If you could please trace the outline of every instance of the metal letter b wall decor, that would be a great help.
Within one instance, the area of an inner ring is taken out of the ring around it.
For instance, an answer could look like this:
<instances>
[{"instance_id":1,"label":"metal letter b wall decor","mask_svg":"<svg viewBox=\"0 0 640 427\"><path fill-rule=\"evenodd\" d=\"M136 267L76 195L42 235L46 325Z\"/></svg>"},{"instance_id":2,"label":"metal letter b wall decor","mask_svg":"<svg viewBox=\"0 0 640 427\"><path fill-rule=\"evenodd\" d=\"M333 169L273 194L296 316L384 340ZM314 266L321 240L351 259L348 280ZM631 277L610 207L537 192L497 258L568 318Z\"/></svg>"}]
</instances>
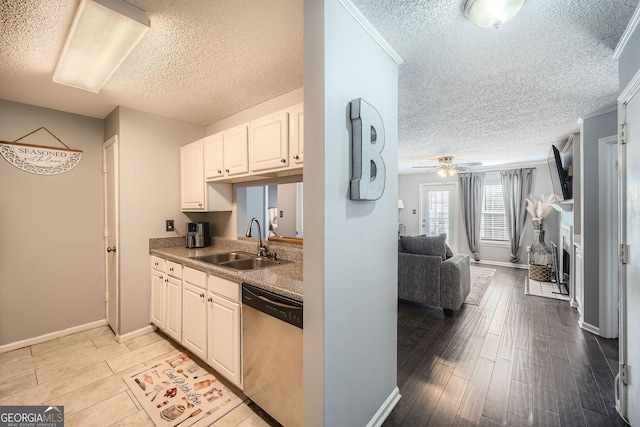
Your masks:
<instances>
[{"instance_id":1,"label":"metal letter b wall decor","mask_svg":"<svg viewBox=\"0 0 640 427\"><path fill-rule=\"evenodd\" d=\"M352 178L350 184L350 196L351 200L373 201L379 199L384 193L386 177L386 171L384 161L381 154L385 144L385 133L382 118L375 108L359 97L351 101L352 147Z\"/></svg>"}]
</instances>

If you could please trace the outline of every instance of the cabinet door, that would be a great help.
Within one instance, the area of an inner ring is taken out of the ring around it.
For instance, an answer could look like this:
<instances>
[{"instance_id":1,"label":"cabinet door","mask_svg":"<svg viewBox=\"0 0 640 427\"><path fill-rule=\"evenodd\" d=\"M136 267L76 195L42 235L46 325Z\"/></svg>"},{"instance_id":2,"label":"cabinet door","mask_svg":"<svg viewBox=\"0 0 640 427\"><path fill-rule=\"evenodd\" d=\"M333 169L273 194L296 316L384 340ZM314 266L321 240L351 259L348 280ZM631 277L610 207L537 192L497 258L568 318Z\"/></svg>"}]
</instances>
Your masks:
<instances>
[{"instance_id":1,"label":"cabinet door","mask_svg":"<svg viewBox=\"0 0 640 427\"><path fill-rule=\"evenodd\" d=\"M203 151L203 141L200 140L182 147L180 151L181 163L181 202L182 210L195 211L204 211L206 206L205 191Z\"/></svg>"},{"instance_id":2,"label":"cabinet door","mask_svg":"<svg viewBox=\"0 0 640 427\"><path fill-rule=\"evenodd\" d=\"M163 273L152 269L151 280L151 317L150 322L162 329L164 326L164 291L165 283L164 281L165 277Z\"/></svg>"},{"instance_id":3,"label":"cabinet door","mask_svg":"<svg viewBox=\"0 0 640 427\"><path fill-rule=\"evenodd\" d=\"M219 133L205 138L204 141L204 157L205 179L209 180L212 179L224 176L224 153L223 134Z\"/></svg>"},{"instance_id":4,"label":"cabinet door","mask_svg":"<svg viewBox=\"0 0 640 427\"><path fill-rule=\"evenodd\" d=\"M207 307L205 297L205 290L185 282L183 285L183 313L182 344L203 360L206 360L206 343L207 339L206 332L207 323L206 314Z\"/></svg>"},{"instance_id":5,"label":"cabinet door","mask_svg":"<svg viewBox=\"0 0 640 427\"><path fill-rule=\"evenodd\" d=\"M224 166L226 176L236 176L249 173L248 147L247 126L246 124L235 127L223 132L224 144Z\"/></svg>"},{"instance_id":6,"label":"cabinet door","mask_svg":"<svg viewBox=\"0 0 640 427\"><path fill-rule=\"evenodd\" d=\"M181 340L182 330L182 281L173 277L167 276L165 279L166 289L165 308L165 314L164 331L178 342Z\"/></svg>"},{"instance_id":7,"label":"cabinet door","mask_svg":"<svg viewBox=\"0 0 640 427\"><path fill-rule=\"evenodd\" d=\"M286 112L280 112L255 120L251 121L250 129L251 165L251 172L258 172L262 171L280 169L288 167L288 121Z\"/></svg>"},{"instance_id":8,"label":"cabinet door","mask_svg":"<svg viewBox=\"0 0 640 427\"><path fill-rule=\"evenodd\" d=\"M304 121L303 104L299 104L288 111L289 115L289 144L290 166L303 165L304 151Z\"/></svg>"},{"instance_id":9,"label":"cabinet door","mask_svg":"<svg viewBox=\"0 0 640 427\"><path fill-rule=\"evenodd\" d=\"M209 364L234 384L241 388L241 373L240 332L240 304L223 298L212 292L209 292L208 303L209 311L208 332L209 336L208 359Z\"/></svg>"}]
</instances>

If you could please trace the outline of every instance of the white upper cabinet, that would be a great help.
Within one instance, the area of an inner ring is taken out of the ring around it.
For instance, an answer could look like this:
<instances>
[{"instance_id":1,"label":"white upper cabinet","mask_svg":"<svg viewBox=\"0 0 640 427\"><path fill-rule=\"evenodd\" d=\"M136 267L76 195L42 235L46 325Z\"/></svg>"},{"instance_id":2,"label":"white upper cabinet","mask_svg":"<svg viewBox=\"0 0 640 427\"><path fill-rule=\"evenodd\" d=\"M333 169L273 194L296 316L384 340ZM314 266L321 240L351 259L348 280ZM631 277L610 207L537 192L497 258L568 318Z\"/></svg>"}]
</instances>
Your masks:
<instances>
[{"instance_id":1,"label":"white upper cabinet","mask_svg":"<svg viewBox=\"0 0 640 427\"><path fill-rule=\"evenodd\" d=\"M203 154L203 140L199 140L181 147L180 151L181 163L181 202L182 210L204 211L206 202L205 197L206 195L205 188Z\"/></svg>"},{"instance_id":2,"label":"white upper cabinet","mask_svg":"<svg viewBox=\"0 0 640 427\"><path fill-rule=\"evenodd\" d=\"M205 169L204 152L205 138L181 147L180 151L181 177L181 207L182 211L200 211L204 212L215 211L228 211L232 210L232 184L208 184L205 180Z\"/></svg>"},{"instance_id":3,"label":"white upper cabinet","mask_svg":"<svg viewBox=\"0 0 640 427\"><path fill-rule=\"evenodd\" d=\"M290 158L289 163L291 167L295 167L302 166L304 154L304 119L303 104L298 104L288 110L289 122L289 154Z\"/></svg>"},{"instance_id":4,"label":"white upper cabinet","mask_svg":"<svg viewBox=\"0 0 640 427\"><path fill-rule=\"evenodd\" d=\"M247 123L230 129L223 132L224 146L224 169L226 176L240 176L249 173Z\"/></svg>"},{"instance_id":5,"label":"white upper cabinet","mask_svg":"<svg viewBox=\"0 0 640 427\"><path fill-rule=\"evenodd\" d=\"M224 153L223 136L221 132L204 138L204 158L205 176L206 180L209 180L224 176Z\"/></svg>"},{"instance_id":6,"label":"white upper cabinet","mask_svg":"<svg viewBox=\"0 0 640 427\"><path fill-rule=\"evenodd\" d=\"M268 171L283 169L289 167L288 142L288 115L286 111L282 111L251 121L250 127L251 169L252 174Z\"/></svg>"}]
</instances>

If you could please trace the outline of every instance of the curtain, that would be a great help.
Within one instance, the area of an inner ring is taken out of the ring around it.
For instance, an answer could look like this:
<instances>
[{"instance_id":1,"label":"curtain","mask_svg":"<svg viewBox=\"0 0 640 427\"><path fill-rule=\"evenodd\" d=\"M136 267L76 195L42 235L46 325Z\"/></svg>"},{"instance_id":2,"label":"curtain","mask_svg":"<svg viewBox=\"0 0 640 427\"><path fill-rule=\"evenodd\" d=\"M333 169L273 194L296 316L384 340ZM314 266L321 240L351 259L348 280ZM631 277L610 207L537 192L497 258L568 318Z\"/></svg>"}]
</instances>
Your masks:
<instances>
[{"instance_id":1,"label":"curtain","mask_svg":"<svg viewBox=\"0 0 640 427\"><path fill-rule=\"evenodd\" d=\"M510 244L511 253L510 260L513 263L519 262L519 258L517 254L520 247L520 242L523 232L527 215L526 206L526 198L531 192L533 172L534 168L524 168L522 169L504 170L500 171L505 211L505 217Z\"/></svg>"},{"instance_id":2,"label":"curtain","mask_svg":"<svg viewBox=\"0 0 640 427\"><path fill-rule=\"evenodd\" d=\"M480 259L478 251L479 248L480 236L483 191L485 172L478 173L460 173L459 175L461 204L466 234L470 249L473 253L474 258L477 262Z\"/></svg>"}]
</instances>

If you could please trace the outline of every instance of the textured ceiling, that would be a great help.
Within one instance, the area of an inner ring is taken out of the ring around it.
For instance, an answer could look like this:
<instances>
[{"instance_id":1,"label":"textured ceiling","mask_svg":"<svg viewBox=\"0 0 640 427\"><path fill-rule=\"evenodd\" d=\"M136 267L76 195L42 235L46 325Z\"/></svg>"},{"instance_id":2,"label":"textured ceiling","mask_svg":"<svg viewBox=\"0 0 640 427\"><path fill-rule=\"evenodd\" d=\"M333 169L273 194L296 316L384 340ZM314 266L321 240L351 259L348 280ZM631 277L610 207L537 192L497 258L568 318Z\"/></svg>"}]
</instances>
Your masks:
<instances>
[{"instance_id":1,"label":"textured ceiling","mask_svg":"<svg viewBox=\"0 0 640 427\"><path fill-rule=\"evenodd\" d=\"M352 0L355 4L405 60L400 69L399 92L399 167L401 172L418 172L413 165L437 164L436 157L443 155L454 155L454 161L465 162L480 161L487 165L532 161L547 158L551 145L563 142L570 133L578 130L577 118L616 104L618 89L617 61L613 59L613 52L637 5L638 0L527 0L518 14L498 30L483 28L466 19L463 12L464 0Z\"/></svg>"},{"instance_id":2,"label":"textured ceiling","mask_svg":"<svg viewBox=\"0 0 640 427\"><path fill-rule=\"evenodd\" d=\"M617 63L611 55L640 0L526 0L518 15L498 30L481 28L465 18L462 11L464 0L352 0L406 62L401 65L399 87L399 171L416 172L415 165L436 164L436 157L453 154L455 162L482 161L486 166L545 159L552 144L561 144L569 134L578 130L577 118L614 105L618 91ZM129 0L150 15L151 29L98 95L51 83L51 75L80 0L0 0L0 98L102 118L119 105L190 122L205 125L302 86L303 0Z\"/></svg>"},{"instance_id":3,"label":"textured ceiling","mask_svg":"<svg viewBox=\"0 0 640 427\"><path fill-rule=\"evenodd\" d=\"M147 12L152 27L100 92L96 94L52 83L51 78L80 0L0 0L0 98L102 118L120 105L202 125L207 125L242 110L302 86L303 0L272 0L266 1L244 0L128 0L134 5Z\"/></svg>"}]
</instances>

